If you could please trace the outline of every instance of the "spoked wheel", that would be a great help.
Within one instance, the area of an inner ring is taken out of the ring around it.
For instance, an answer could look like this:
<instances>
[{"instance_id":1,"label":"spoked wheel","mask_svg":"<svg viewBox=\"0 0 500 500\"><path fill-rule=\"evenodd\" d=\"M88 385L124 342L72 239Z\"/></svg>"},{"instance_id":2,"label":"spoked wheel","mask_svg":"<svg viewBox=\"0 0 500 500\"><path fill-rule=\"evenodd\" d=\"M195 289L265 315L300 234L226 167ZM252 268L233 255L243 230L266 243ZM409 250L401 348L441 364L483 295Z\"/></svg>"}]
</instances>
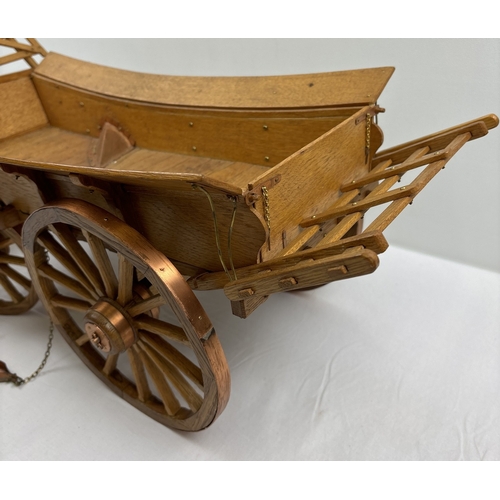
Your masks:
<instances>
[{"instance_id":1,"label":"spoked wheel","mask_svg":"<svg viewBox=\"0 0 500 500\"><path fill-rule=\"evenodd\" d=\"M26 264L24 256L21 251L22 249L21 236L17 230L13 228L0 230L0 315L9 315L20 314L28 310L35 305L38 299L35 289L30 278L26 270Z\"/></svg>"},{"instance_id":2,"label":"spoked wheel","mask_svg":"<svg viewBox=\"0 0 500 500\"><path fill-rule=\"evenodd\" d=\"M159 422L174 428L193 431L203 429L212 423L223 410L229 397L230 381L225 357L212 325L201 305L181 275L166 257L149 244L138 232L104 210L78 200L63 200L39 209L28 218L23 229L23 241L26 260L39 294L57 327L70 345L90 369L113 390L133 405ZM49 261L39 263L33 254L38 243L48 251Z\"/></svg>"}]
</instances>

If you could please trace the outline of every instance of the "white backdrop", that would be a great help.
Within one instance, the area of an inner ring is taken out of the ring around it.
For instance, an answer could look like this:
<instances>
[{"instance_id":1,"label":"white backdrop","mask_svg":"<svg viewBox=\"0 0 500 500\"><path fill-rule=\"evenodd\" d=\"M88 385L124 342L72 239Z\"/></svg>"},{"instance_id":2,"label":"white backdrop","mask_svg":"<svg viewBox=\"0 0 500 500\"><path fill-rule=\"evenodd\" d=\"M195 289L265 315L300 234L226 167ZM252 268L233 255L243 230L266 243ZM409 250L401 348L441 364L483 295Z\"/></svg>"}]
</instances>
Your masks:
<instances>
[{"instance_id":1,"label":"white backdrop","mask_svg":"<svg viewBox=\"0 0 500 500\"><path fill-rule=\"evenodd\" d=\"M102 64L143 72L184 75L263 75L319 72L393 65L397 69L380 99L380 105L388 110L379 118L385 134L385 148L491 113L500 114L500 40L496 39L39 39L48 50ZM494 129L488 136L467 145L418 197L413 205L390 226L386 234L389 243L500 272L500 129Z\"/></svg>"}]
</instances>

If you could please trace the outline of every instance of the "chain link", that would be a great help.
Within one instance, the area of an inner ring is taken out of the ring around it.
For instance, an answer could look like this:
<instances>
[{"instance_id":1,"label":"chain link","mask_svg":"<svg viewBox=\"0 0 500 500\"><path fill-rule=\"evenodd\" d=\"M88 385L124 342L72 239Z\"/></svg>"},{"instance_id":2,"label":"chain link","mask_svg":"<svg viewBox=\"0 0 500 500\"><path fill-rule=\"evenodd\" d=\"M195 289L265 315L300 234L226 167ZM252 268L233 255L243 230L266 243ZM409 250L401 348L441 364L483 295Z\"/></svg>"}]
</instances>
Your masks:
<instances>
[{"instance_id":1,"label":"chain link","mask_svg":"<svg viewBox=\"0 0 500 500\"><path fill-rule=\"evenodd\" d=\"M49 336L48 340L47 347L44 357L40 365L36 371L32 373L29 377L23 378L20 377L13 373L10 380L14 385L18 387L26 384L38 376L45 366L50 355L51 350L52 346L52 342L54 335L54 326L51 320L49 328Z\"/></svg>"}]
</instances>

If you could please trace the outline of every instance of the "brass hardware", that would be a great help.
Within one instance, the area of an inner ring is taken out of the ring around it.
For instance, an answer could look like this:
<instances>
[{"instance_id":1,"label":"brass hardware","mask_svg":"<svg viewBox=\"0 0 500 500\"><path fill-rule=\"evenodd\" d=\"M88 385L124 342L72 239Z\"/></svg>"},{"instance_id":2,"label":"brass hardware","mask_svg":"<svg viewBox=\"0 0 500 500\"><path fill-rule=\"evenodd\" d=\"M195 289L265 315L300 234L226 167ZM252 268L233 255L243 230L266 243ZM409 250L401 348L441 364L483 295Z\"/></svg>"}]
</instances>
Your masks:
<instances>
[{"instance_id":1,"label":"brass hardware","mask_svg":"<svg viewBox=\"0 0 500 500\"><path fill-rule=\"evenodd\" d=\"M263 128L266 132L268 130L268 126L267 125L263 125Z\"/></svg>"},{"instance_id":2,"label":"brass hardware","mask_svg":"<svg viewBox=\"0 0 500 500\"><path fill-rule=\"evenodd\" d=\"M263 200L264 208L264 218L266 222L269 232L269 239L268 237L269 246L270 248L271 234L271 222L270 217L269 202L268 191L266 186L262 187Z\"/></svg>"},{"instance_id":3,"label":"brass hardware","mask_svg":"<svg viewBox=\"0 0 500 500\"><path fill-rule=\"evenodd\" d=\"M257 184L248 184L248 188L250 191L245 194L245 200L248 205L252 205L255 201L259 200L261 196L262 188L265 187L269 190L279 183L281 180L281 175L279 174L264 182Z\"/></svg>"},{"instance_id":4,"label":"brass hardware","mask_svg":"<svg viewBox=\"0 0 500 500\"><path fill-rule=\"evenodd\" d=\"M195 147L194 145L192 148L193 151L196 151L197 149L196 145Z\"/></svg>"},{"instance_id":5,"label":"brass hardware","mask_svg":"<svg viewBox=\"0 0 500 500\"><path fill-rule=\"evenodd\" d=\"M79 102L79 104L82 108L84 105L84 103L83 102Z\"/></svg>"},{"instance_id":6,"label":"brass hardware","mask_svg":"<svg viewBox=\"0 0 500 500\"><path fill-rule=\"evenodd\" d=\"M357 204L357 202L353 202L352 205L352 206L356 206Z\"/></svg>"},{"instance_id":7,"label":"brass hardware","mask_svg":"<svg viewBox=\"0 0 500 500\"><path fill-rule=\"evenodd\" d=\"M264 158L266 162L269 162L270 160L271 159L267 156L264 157L266 158Z\"/></svg>"},{"instance_id":8,"label":"brass hardware","mask_svg":"<svg viewBox=\"0 0 500 500\"><path fill-rule=\"evenodd\" d=\"M367 163L369 158L370 153L371 135L371 118L372 118L371 114L367 113L366 118L366 122L365 143L365 163Z\"/></svg>"},{"instance_id":9,"label":"brass hardware","mask_svg":"<svg viewBox=\"0 0 500 500\"><path fill-rule=\"evenodd\" d=\"M193 122L189 122L189 127L193 127L194 125L194 123Z\"/></svg>"},{"instance_id":10,"label":"brass hardware","mask_svg":"<svg viewBox=\"0 0 500 500\"><path fill-rule=\"evenodd\" d=\"M406 186L404 186L400 188L401 191L406 189Z\"/></svg>"}]
</instances>

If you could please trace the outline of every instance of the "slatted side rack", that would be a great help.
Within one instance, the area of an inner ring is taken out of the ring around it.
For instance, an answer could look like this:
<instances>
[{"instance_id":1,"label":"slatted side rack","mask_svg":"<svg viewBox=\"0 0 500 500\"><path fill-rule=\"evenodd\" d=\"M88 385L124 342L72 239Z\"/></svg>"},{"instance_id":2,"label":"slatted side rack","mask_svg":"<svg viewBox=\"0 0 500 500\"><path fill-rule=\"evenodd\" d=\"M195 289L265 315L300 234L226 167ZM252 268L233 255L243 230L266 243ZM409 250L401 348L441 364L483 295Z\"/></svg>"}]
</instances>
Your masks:
<instances>
[{"instance_id":1,"label":"slatted side rack","mask_svg":"<svg viewBox=\"0 0 500 500\"><path fill-rule=\"evenodd\" d=\"M0 38L0 47L5 47L8 49L12 49L11 52L0 57L0 66L8 65L8 64L23 60L33 69L37 67L38 63L35 58L35 56L45 57L47 53L44 48L40 45L36 39L32 38L21 39L11 38ZM26 42L21 42L17 40L26 40Z\"/></svg>"},{"instance_id":2,"label":"slatted side rack","mask_svg":"<svg viewBox=\"0 0 500 500\"><path fill-rule=\"evenodd\" d=\"M301 221L301 232L274 258L265 262L237 270L237 279L228 283L220 273L199 276L191 280L192 287L205 290L224 287L224 291L233 304L233 312L239 316L246 317L271 294L287 289L295 290L374 272L378 264L377 254L384 252L389 247L382 233L388 226L446 164L467 141L481 137L498 124L497 118L491 115L381 152L374 157L372 170L361 177L348 180L340 187L341 195L328 209ZM372 207L388 205L360 234L355 234L355 226ZM422 169L410 183L393 187L406 174L415 169Z\"/></svg>"}]
</instances>

